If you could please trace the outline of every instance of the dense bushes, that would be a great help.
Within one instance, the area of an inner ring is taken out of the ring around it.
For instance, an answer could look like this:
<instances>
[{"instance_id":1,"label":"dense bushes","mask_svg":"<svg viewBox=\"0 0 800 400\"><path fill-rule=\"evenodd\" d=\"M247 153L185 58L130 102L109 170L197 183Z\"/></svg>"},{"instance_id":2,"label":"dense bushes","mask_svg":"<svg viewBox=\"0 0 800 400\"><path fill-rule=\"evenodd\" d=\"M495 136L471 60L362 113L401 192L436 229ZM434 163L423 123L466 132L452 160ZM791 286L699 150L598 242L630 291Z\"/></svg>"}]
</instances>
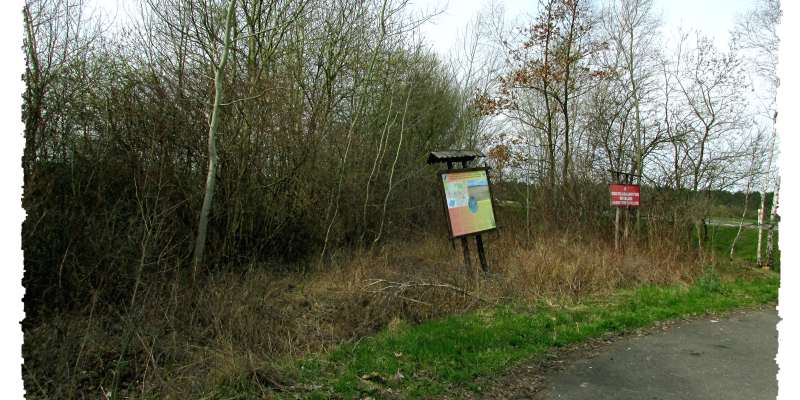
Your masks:
<instances>
[{"instance_id":1,"label":"dense bushes","mask_svg":"<svg viewBox=\"0 0 800 400\"><path fill-rule=\"evenodd\" d=\"M240 37L255 24L274 23L284 37L259 36L236 45L225 78L218 142L219 163L216 193L212 205L203 271L224 267L234 269L276 261L313 263L310 256L343 245L361 247L429 225L432 211L439 211L431 167L423 162L429 151L453 146L463 116L452 78L434 55L413 40L405 28L410 22L400 6L389 14L381 2L311 4L292 2L246 2L241 6ZM57 50L47 41L54 33L38 29L48 12L68 18L59 7L71 4L66 0L30 4L34 44L28 54L27 90L23 110L26 132L24 207L29 215L22 227L25 264L26 309L29 321L44 312L69 310L98 294L110 305L129 297L135 280L188 270L208 167L206 140L213 86L208 76L213 62L202 52L219 45L211 32L193 32L194 46L177 40L169 30L176 22L152 9L144 11L149 25L131 27L130 34L113 39L91 26L80 26L82 35L60 43L71 54L45 69L40 62ZM266 7L281 8L284 20L270 20ZM216 11L213 5L191 11L211 18ZM246 14L260 12L267 19L248 19ZM386 31L372 23L377 20L385 24ZM325 29L305 31L316 24Z\"/></svg>"}]
</instances>

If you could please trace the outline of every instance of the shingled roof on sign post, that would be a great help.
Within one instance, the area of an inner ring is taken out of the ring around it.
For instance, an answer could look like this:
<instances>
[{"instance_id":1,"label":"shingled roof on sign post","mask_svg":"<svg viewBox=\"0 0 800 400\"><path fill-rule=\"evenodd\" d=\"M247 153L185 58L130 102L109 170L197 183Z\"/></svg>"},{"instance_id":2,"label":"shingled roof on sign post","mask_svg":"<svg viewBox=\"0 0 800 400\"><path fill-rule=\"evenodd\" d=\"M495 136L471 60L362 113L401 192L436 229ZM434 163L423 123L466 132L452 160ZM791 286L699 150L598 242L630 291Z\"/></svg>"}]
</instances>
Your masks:
<instances>
[{"instance_id":1,"label":"shingled roof on sign post","mask_svg":"<svg viewBox=\"0 0 800 400\"><path fill-rule=\"evenodd\" d=\"M471 161L478 157L486 157L486 155L479 151L475 150L449 150L445 151L431 151L426 164L453 162Z\"/></svg>"}]
</instances>

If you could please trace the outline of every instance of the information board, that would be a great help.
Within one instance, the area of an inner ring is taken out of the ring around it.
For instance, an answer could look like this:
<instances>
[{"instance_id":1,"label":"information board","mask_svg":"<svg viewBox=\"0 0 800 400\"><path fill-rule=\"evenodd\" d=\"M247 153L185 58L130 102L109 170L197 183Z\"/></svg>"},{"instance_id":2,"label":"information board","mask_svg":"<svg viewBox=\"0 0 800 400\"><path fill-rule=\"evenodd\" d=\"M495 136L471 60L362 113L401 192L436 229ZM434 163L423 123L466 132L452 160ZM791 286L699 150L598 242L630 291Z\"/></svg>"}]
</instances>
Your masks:
<instances>
[{"instance_id":1,"label":"information board","mask_svg":"<svg viewBox=\"0 0 800 400\"><path fill-rule=\"evenodd\" d=\"M496 229L496 221L491 199L491 194L489 184L488 168L474 168L438 171L441 192L445 207L448 225L452 237L457 237L474 234Z\"/></svg>"},{"instance_id":2,"label":"information board","mask_svg":"<svg viewBox=\"0 0 800 400\"><path fill-rule=\"evenodd\" d=\"M640 206L640 187L636 185L621 185L611 184L611 206L633 206L637 207Z\"/></svg>"}]
</instances>

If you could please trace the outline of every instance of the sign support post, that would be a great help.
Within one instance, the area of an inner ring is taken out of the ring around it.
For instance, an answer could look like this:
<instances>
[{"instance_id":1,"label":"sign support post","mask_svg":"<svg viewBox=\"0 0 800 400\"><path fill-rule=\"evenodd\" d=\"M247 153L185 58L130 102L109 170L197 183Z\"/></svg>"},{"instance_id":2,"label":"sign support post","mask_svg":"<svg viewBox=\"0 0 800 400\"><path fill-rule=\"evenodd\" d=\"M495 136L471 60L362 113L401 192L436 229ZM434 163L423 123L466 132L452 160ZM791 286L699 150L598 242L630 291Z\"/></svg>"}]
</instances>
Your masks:
<instances>
[{"instance_id":1,"label":"sign support post","mask_svg":"<svg viewBox=\"0 0 800 400\"><path fill-rule=\"evenodd\" d=\"M483 243L481 234L476 235L476 243L478 251L479 258L481 263L481 267L484 274L488 274L488 266L485 255Z\"/></svg>"},{"instance_id":2,"label":"sign support post","mask_svg":"<svg viewBox=\"0 0 800 400\"><path fill-rule=\"evenodd\" d=\"M472 270L471 261L468 243L467 238L460 238L461 242L464 260L465 261L466 273L468 279L472 274Z\"/></svg>"},{"instance_id":3,"label":"sign support post","mask_svg":"<svg viewBox=\"0 0 800 400\"><path fill-rule=\"evenodd\" d=\"M615 223L614 238L615 250L619 250L619 233L618 235L619 229L620 211L620 207L616 207L616 214Z\"/></svg>"}]
</instances>

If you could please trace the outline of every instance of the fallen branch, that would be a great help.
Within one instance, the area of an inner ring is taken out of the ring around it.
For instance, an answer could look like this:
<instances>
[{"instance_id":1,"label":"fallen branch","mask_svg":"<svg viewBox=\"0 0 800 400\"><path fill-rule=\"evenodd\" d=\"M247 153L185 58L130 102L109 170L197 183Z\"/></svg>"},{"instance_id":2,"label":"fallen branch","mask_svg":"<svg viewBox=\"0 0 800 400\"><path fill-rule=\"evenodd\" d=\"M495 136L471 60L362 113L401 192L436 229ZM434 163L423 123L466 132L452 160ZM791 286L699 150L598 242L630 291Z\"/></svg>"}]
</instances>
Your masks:
<instances>
[{"instance_id":1,"label":"fallen branch","mask_svg":"<svg viewBox=\"0 0 800 400\"><path fill-rule=\"evenodd\" d=\"M404 291L410 289L423 287L430 288L439 288L448 289L474 298L481 301L489 303L490 301L477 294L450 284L434 282L417 281L397 282L390 281L383 279L377 279L363 287L365 292L375 294L392 292L393 296L397 296ZM399 295L399 297L420 303L429 304L418 300L413 300ZM369 289L377 285L383 285L376 289Z\"/></svg>"}]
</instances>

